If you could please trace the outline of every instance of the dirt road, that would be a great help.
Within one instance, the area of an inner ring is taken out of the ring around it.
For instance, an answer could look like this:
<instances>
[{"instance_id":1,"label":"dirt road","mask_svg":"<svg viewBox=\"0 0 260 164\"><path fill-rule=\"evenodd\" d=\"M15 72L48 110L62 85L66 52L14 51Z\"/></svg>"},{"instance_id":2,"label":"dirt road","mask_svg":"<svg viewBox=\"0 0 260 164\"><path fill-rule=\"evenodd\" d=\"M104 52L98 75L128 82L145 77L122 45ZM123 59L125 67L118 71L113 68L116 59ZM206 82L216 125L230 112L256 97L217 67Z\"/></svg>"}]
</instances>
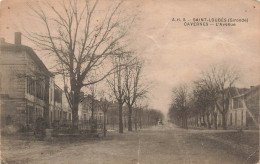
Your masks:
<instances>
[{"instance_id":1,"label":"dirt road","mask_svg":"<svg viewBox=\"0 0 260 164\"><path fill-rule=\"evenodd\" d=\"M248 132L239 133L237 132L221 132L197 130L186 130L178 128L172 125L165 125L135 132L127 132L123 134L119 134L116 132L109 132L107 138L98 140L88 140L80 141L73 139L74 140L55 141L51 142L21 139L2 137L1 153L6 163L33 163L52 164L56 163L69 164L140 164L224 164L255 163L258 159L258 133Z\"/></svg>"}]
</instances>

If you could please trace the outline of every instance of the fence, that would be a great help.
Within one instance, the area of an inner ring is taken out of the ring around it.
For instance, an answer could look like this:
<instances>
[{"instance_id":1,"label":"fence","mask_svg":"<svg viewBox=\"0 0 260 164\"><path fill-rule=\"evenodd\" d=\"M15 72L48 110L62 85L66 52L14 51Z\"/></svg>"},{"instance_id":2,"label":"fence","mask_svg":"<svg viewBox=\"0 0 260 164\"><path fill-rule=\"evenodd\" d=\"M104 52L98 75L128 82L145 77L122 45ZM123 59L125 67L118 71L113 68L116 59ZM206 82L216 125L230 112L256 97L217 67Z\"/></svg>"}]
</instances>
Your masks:
<instances>
[{"instance_id":1,"label":"fence","mask_svg":"<svg viewBox=\"0 0 260 164\"><path fill-rule=\"evenodd\" d=\"M78 129L81 130L91 130L91 126L92 126L96 129L99 130L103 129L103 122L101 122L95 119L95 120L91 121L93 120L79 120L78 123ZM72 120L54 120L52 123L52 127L55 128L59 128L57 129L64 128L71 128L72 126Z\"/></svg>"}]
</instances>

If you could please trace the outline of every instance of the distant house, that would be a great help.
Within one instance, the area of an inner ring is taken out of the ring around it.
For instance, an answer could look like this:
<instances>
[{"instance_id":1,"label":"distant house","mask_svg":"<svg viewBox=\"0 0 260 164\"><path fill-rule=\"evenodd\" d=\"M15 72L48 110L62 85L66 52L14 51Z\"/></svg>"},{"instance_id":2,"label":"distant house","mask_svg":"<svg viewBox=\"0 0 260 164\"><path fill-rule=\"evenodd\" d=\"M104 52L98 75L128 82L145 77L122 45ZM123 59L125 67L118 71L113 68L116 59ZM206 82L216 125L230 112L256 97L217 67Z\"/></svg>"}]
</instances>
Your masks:
<instances>
[{"instance_id":1,"label":"distant house","mask_svg":"<svg viewBox=\"0 0 260 164\"><path fill-rule=\"evenodd\" d=\"M85 121L90 119L91 115L91 97L90 95L86 96L85 97L83 92L81 92L80 100L81 100L79 104L79 111L78 109L79 120L85 120Z\"/></svg>"},{"instance_id":2,"label":"distant house","mask_svg":"<svg viewBox=\"0 0 260 164\"><path fill-rule=\"evenodd\" d=\"M50 82L54 77L52 73L50 73L43 63L36 54L30 47L22 45L21 42L21 33L17 32L15 35L15 44L6 43L3 38L1 38L0 49L0 91L1 113L1 125L4 126L10 124L15 125L21 128L24 127L32 127L38 117L43 117L48 116L49 106L49 96Z\"/></svg>"},{"instance_id":3,"label":"distant house","mask_svg":"<svg viewBox=\"0 0 260 164\"><path fill-rule=\"evenodd\" d=\"M230 106L228 113L228 126L238 128L256 128L256 125L258 121L259 111L260 109L259 104L260 100L259 95L259 86L260 88L259 84L258 86L252 87L242 94L237 95L233 97L232 98Z\"/></svg>"},{"instance_id":4,"label":"distant house","mask_svg":"<svg viewBox=\"0 0 260 164\"><path fill-rule=\"evenodd\" d=\"M260 108L259 104L260 100L259 96L260 92L259 89L259 85L254 87L253 86L249 89L245 88L241 89L242 88L234 88L236 87L231 88L230 92L230 96L228 106L228 111L226 117L226 119L227 127L235 129L240 129L257 128L259 113ZM222 116L220 112L218 110L217 120L218 126L221 127L222 125Z\"/></svg>"},{"instance_id":5,"label":"distant house","mask_svg":"<svg viewBox=\"0 0 260 164\"><path fill-rule=\"evenodd\" d=\"M91 119L92 111L92 107L93 109L93 115L94 119L101 123L103 119L103 112L100 108L100 101L96 99L93 99L91 95L84 96L83 92L82 94L81 92L81 101L79 105L79 120L87 120Z\"/></svg>"},{"instance_id":6,"label":"distant house","mask_svg":"<svg viewBox=\"0 0 260 164\"><path fill-rule=\"evenodd\" d=\"M107 114L107 124L108 124L112 125L112 129L114 129L115 125L117 125L119 122L118 112L118 108L119 106L117 102L113 101L109 103L109 106ZM124 116L123 119L126 119ZM126 120L123 121L126 123Z\"/></svg>"},{"instance_id":7,"label":"distant house","mask_svg":"<svg viewBox=\"0 0 260 164\"><path fill-rule=\"evenodd\" d=\"M65 92L62 92L62 120L65 121L70 121L68 122L72 121L72 111L70 107L69 103L65 94Z\"/></svg>"},{"instance_id":8,"label":"distant house","mask_svg":"<svg viewBox=\"0 0 260 164\"><path fill-rule=\"evenodd\" d=\"M62 95L63 91L60 87L55 84L54 89L54 109L53 107L54 111L53 109L54 116L54 120L58 121L62 120Z\"/></svg>"},{"instance_id":9,"label":"distant house","mask_svg":"<svg viewBox=\"0 0 260 164\"><path fill-rule=\"evenodd\" d=\"M227 113L226 114L226 122L227 128L232 129L257 129L259 124L260 97L260 85L256 85L258 86L251 86L251 88L241 88L233 87L228 90L228 96L225 100L225 105L228 109ZM211 126L215 126L215 123L219 129L222 127L222 115L220 111L222 108L221 98L220 96L218 100L216 103L214 110L209 115L209 122ZM196 114L191 114L191 116L188 120L188 124L192 126L207 126L208 123L205 119L205 125L202 119L202 115L200 114L194 113Z\"/></svg>"}]
</instances>

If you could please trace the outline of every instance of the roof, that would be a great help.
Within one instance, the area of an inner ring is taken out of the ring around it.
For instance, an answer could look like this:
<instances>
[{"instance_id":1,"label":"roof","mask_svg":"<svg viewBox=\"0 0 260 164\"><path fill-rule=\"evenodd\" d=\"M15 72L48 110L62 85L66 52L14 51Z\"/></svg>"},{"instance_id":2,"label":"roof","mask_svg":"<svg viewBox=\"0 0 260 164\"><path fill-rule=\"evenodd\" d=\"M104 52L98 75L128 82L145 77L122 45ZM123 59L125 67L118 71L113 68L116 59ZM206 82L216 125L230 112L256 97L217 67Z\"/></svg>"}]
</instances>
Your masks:
<instances>
[{"instance_id":1,"label":"roof","mask_svg":"<svg viewBox=\"0 0 260 164\"><path fill-rule=\"evenodd\" d=\"M89 93L87 96L82 97L81 103L86 103L92 101L92 97ZM96 99L94 99L95 104L96 103L99 103L100 101Z\"/></svg>"},{"instance_id":2,"label":"roof","mask_svg":"<svg viewBox=\"0 0 260 164\"><path fill-rule=\"evenodd\" d=\"M229 91L230 91L231 98L232 97L234 97L239 96L243 94L249 90L250 89L245 88L241 88L231 87Z\"/></svg>"},{"instance_id":3,"label":"roof","mask_svg":"<svg viewBox=\"0 0 260 164\"><path fill-rule=\"evenodd\" d=\"M34 61L40 68L40 69L46 73L50 76L54 76L47 68L45 65L33 50L32 48L24 45L18 45L4 42L0 44L0 51L15 51L13 52L25 51Z\"/></svg>"},{"instance_id":4,"label":"roof","mask_svg":"<svg viewBox=\"0 0 260 164\"><path fill-rule=\"evenodd\" d=\"M231 97L234 98L236 98L244 96L251 93L253 91L260 88L260 85L256 85L258 86L254 86L254 87L250 89L246 88L246 90L244 90L244 92L235 96ZM238 89L239 89L239 88L238 87Z\"/></svg>"}]
</instances>

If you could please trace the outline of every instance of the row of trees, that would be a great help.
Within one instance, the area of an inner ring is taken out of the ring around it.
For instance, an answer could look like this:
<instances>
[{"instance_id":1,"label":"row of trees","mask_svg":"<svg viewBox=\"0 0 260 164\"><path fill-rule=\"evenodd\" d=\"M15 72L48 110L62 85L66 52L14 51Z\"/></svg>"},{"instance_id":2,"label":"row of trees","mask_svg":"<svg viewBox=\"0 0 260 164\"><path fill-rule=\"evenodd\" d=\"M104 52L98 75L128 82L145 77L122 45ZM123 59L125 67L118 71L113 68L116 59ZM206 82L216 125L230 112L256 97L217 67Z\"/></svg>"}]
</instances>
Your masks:
<instances>
[{"instance_id":1,"label":"row of trees","mask_svg":"<svg viewBox=\"0 0 260 164\"><path fill-rule=\"evenodd\" d=\"M40 3L36 6L29 5L35 15L42 24L43 30L37 30L37 32L27 32L27 38L32 41L41 52L45 52L55 61L53 67L55 71L56 75L60 75L63 79L64 89L69 105L72 110L72 118L73 128L77 129L78 125L78 109L80 101L80 93L86 88L90 88L94 102L95 94L94 96L95 89L94 85L102 81L106 80L111 92L112 97L117 101L118 105L119 133L123 133L123 105L126 104L128 108L128 130L132 132L132 119L134 108L133 108L137 101L145 98L150 86L141 81L143 66L144 62L135 55L134 51L129 50L126 37L135 17L129 17L123 13L120 9L123 3L113 4L107 9L102 9L102 12L96 8L101 7L97 0L93 2L85 0L65 0L58 5L46 2ZM147 112L143 111L143 113L154 113L149 115L148 125L154 117L160 117L161 114L153 110L153 112ZM103 104L102 108L106 115L108 108L107 104ZM94 105L90 108L94 111Z\"/></svg>"},{"instance_id":2,"label":"row of trees","mask_svg":"<svg viewBox=\"0 0 260 164\"><path fill-rule=\"evenodd\" d=\"M150 109L146 107L148 106L142 106L136 107L136 106L132 108L132 126L134 130L140 129L152 126L157 125L158 121L159 120L163 120L164 118L163 114L159 111L154 109ZM111 108L112 105L111 103L109 107L107 113L106 119L106 124L112 129L114 129L114 125L117 125L119 122L118 115L118 109L116 108ZM124 107L123 110L123 129L128 129L129 125L129 123L128 118L124 117L125 116L129 117L128 116L128 113L129 111L127 107Z\"/></svg>"},{"instance_id":3,"label":"row of trees","mask_svg":"<svg viewBox=\"0 0 260 164\"><path fill-rule=\"evenodd\" d=\"M188 128L188 117L199 116L199 121L201 125L206 126L210 129L212 124L209 117L211 115L214 117L213 122L215 128L217 129L217 112L221 113L222 119L222 125L223 129L227 129L227 125L226 121L229 103L230 103L231 93L234 88L235 83L239 80L239 72L234 68L228 65L222 65L214 65L208 70L201 73L201 77L195 81L188 87L187 83L173 89L172 96L172 100L170 108L168 114L171 120L178 124L184 128Z\"/></svg>"},{"instance_id":4,"label":"row of trees","mask_svg":"<svg viewBox=\"0 0 260 164\"><path fill-rule=\"evenodd\" d=\"M142 99L146 98L146 94L148 93L149 86L148 84L143 82L142 79L143 61L142 61L135 56L131 55L133 54L129 54L125 56L115 57L113 61L113 64L116 69L113 74L112 76L107 79L107 84L109 85L110 89L112 92L112 96L117 100L119 111L119 132L123 134L123 106L125 103L128 109L127 115L128 113L128 131L132 131L132 123L133 109L134 105L136 106L137 101L142 101Z\"/></svg>"}]
</instances>

